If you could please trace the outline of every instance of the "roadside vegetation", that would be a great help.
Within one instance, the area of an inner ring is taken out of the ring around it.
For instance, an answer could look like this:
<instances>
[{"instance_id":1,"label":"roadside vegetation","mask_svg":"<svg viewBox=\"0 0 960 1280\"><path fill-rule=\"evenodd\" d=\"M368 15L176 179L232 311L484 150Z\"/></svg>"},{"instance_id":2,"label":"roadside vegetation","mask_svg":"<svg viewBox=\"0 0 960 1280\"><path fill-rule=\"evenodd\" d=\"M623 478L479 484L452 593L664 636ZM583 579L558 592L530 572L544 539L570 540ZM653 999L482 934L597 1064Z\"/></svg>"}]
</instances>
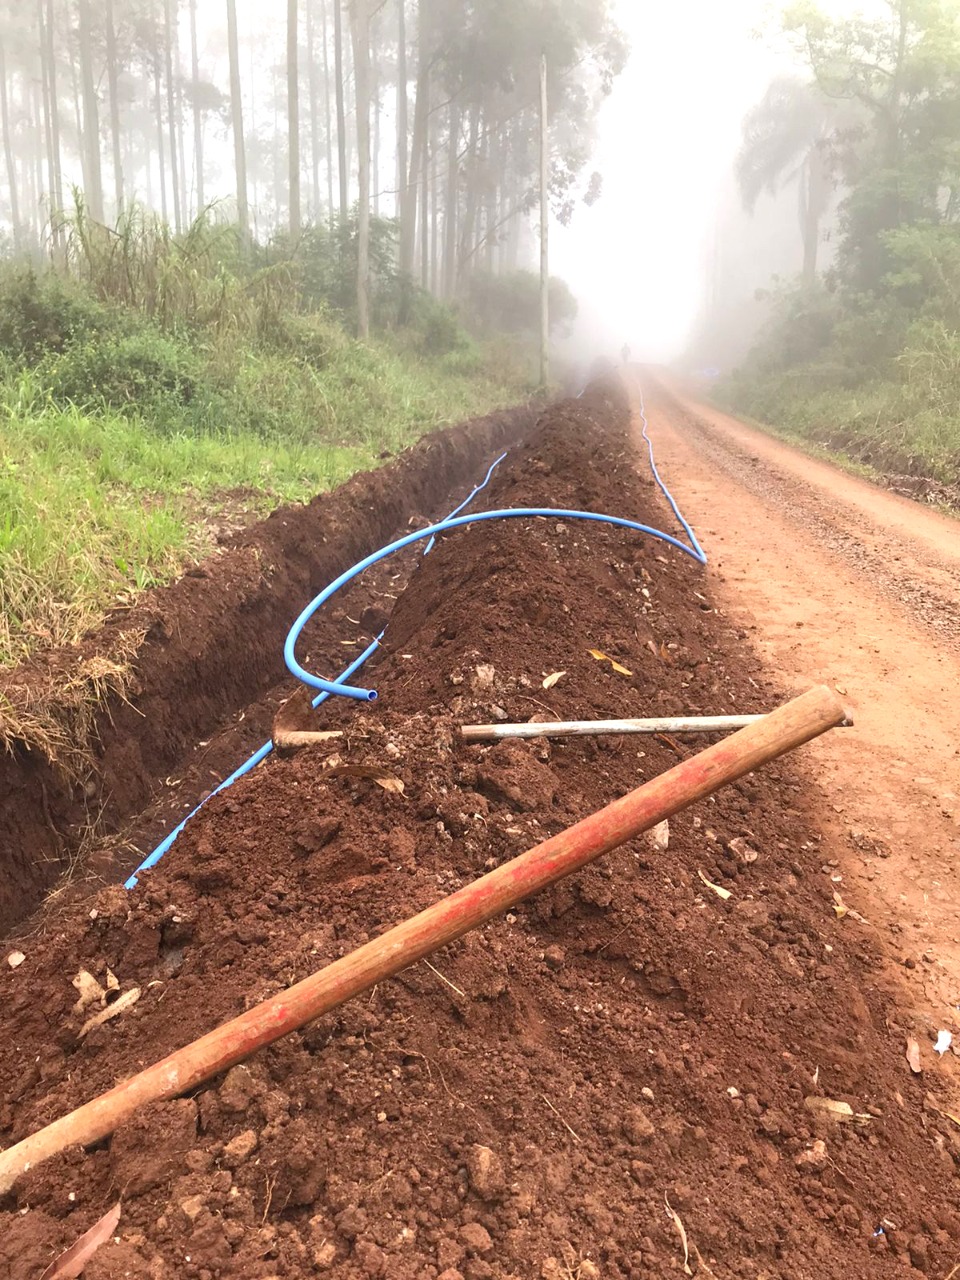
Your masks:
<instances>
[{"instance_id":1,"label":"roadside vegetation","mask_svg":"<svg viewBox=\"0 0 960 1280\"><path fill-rule=\"evenodd\" d=\"M809 65L810 83L790 92L778 82L747 119L738 175L746 201L789 180L799 182L804 261L802 280L772 290L773 318L744 364L720 386L717 398L727 408L782 429L885 474L929 478L960 496L960 13L954 3L890 1L885 19L828 20L810 3L790 6L784 24ZM827 270L817 272L817 256L828 234L836 248Z\"/></svg>"},{"instance_id":2,"label":"roadside vegetation","mask_svg":"<svg viewBox=\"0 0 960 1280\"><path fill-rule=\"evenodd\" d=\"M514 338L511 345L470 337L451 308L416 289L405 291L406 325L395 325L402 283L392 264L390 223L374 228L385 252L377 256L371 300L378 334L362 343L347 334L356 258L350 228L307 230L294 255L282 239L241 252L235 228L204 214L179 238L160 221L134 209L111 230L87 217L82 205L63 227L62 248L53 267L6 262L0 271L0 665L15 662L37 647L75 640L115 602L180 572L185 562L209 552L219 532L285 501L304 500L406 446L430 428L516 401L533 390L532 367Z\"/></svg>"}]
</instances>

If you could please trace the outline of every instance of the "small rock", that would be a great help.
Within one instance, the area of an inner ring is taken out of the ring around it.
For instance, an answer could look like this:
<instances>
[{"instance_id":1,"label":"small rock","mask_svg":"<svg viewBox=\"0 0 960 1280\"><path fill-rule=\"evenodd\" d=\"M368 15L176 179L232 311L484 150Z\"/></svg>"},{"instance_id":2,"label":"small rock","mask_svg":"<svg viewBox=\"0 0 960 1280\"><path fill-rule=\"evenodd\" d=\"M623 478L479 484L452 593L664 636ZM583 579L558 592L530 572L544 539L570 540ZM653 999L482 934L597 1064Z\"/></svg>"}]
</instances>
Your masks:
<instances>
[{"instance_id":1,"label":"small rock","mask_svg":"<svg viewBox=\"0 0 960 1280\"><path fill-rule=\"evenodd\" d=\"M252 1130L246 1130L230 1141L226 1146L224 1152L224 1162L229 1168L234 1168L249 1158L258 1147L258 1135Z\"/></svg>"},{"instance_id":2,"label":"small rock","mask_svg":"<svg viewBox=\"0 0 960 1280\"><path fill-rule=\"evenodd\" d=\"M545 950L544 955L544 960L548 968L554 971L558 971L564 967L566 956L564 949L557 945L552 945Z\"/></svg>"},{"instance_id":3,"label":"small rock","mask_svg":"<svg viewBox=\"0 0 960 1280\"><path fill-rule=\"evenodd\" d=\"M670 836L669 822L665 819L656 825L646 833L647 842L658 852L664 852L668 849Z\"/></svg>"},{"instance_id":4,"label":"small rock","mask_svg":"<svg viewBox=\"0 0 960 1280\"><path fill-rule=\"evenodd\" d=\"M817 1139L809 1150L805 1150L798 1155L795 1160L796 1167L803 1172L820 1172L825 1168L829 1161L826 1145L823 1140Z\"/></svg>"},{"instance_id":5,"label":"small rock","mask_svg":"<svg viewBox=\"0 0 960 1280\"><path fill-rule=\"evenodd\" d=\"M468 1223L461 1227L458 1234L461 1241L470 1252L481 1254L488 1252L492 1247L492 1240L487 1230L480 1223Z\"/></svg>"},{"instance_id":6,"label":"small rock","mask_svg":"<svg viewBox=\"0 0 960 1280\"><path fill-rule=\"evenodd\" d=\"M601 1272L595 1263L588 1259L584 1259L580 1261L578 1269L578 1280L600 1280Z\"/></svg>"},{"instance_id":7,"label":"small rock","mask_svg":"<svg viewBox=\"0 0 960 1280\"><path fill-rule=\"evenodd\" d=\"M12 968L16 968L24 962L26 958L25 954L17 950L15 950L7 955L7 963Z\"/></svg>"},{"instance_id":8,"label":"small rock","mask_svg":"<svg viewBox=\"0 0 960 1280\"><path fill-rule=\"evenodd\" d=\"M314 1266L318 1269L326 1269L332 1266L336 1259L336 1247L331 1241L324 1241L315 1251L313 1255Z\"/></svg>"},{"instance_id":9,"label":"small rock","mask_svg":"<svg viewBox=\"0 0 960 1280\"><path fill-rule=\"evenodd\" d=\"M179 1207L189 1219L192 1223L206 1207L206 1199L201 1194L187 1198L181 1202Z\"/></svg>"},{"instance_id":10,"label":"small rock","mask_svg":"<svg viewBox=\"0 0 960 1280\"><path fill-rule=\"evenodd\" d=\"M492 665L486 664L481 664L476 667L472 683L477 690L492 690L494 686L495 674L495 669Z\"/></svg>"},{"instance_id":11,"label":"small rock","mask_svg":"<svg viewBox=\"0 0 960 1280\"><path fill-rule=\"evenodd\" d=\"M643 1087L641 1090L641 1096L648 1101L654 1101L654 1092L648 1087Z\"/></svg>"},{"instance_id":12,"label":"small rock","mask_svg":"<svg viewBox=\"0 0 960 1280\"><path fill-rule=\"evenodd\" d=\"M506 1180L503 1165L499 1156L491 1148L474 1143L469 1149L466 1158L466 1164L471 1189L483 1200L499 1200L506 1191Z\"/></svg>"},{"instance_id":13,"label":"small rock","mask_svg":"<svg viewBox=\"0 0 960 1280\"><path fill-rule=\"evenodd\" d=\"M492 704L490 707L490 713L494 721L501 723L505 723L509 720L509 716L506 710L500 704Z\"/></svg>"},{"instance_id":14,"label":"small rock","mask_svg":"<svg viewBox=\"0 0 960 1280\"><path fill-rule=\"evenodd\" d=\"M628 1141L634 1145L641 1145L650 1141L656 1132L655 1127L644 1111L638 1107L630 1109L624 1116L622 1122L622 1130Z\"/></svg>"},{"instance_id":15,"label":"small rock","mask_svg":"<svg viewBox=\"0 0 960 1280\"><path fill-rule=\"evenodd\" d=\"M744 838L737 837L726 842L726 847L728 851L736 857L741 863L749 865L757 861L759 855L757 851L750 846Z\"/></svg>"},{"instance_id":16,"label":"small rock","mask_svg":"<svg viewBox=\"0 0 960 1280\"><path fill-rule=\"evenodd\" d=\"M387 1257L383 1250L371 1241L365 1240L358 1240L355 1245L355 1255L362 1274L373 1279L382 1276L386 1268Z\"/></svg>"}]
</instances>

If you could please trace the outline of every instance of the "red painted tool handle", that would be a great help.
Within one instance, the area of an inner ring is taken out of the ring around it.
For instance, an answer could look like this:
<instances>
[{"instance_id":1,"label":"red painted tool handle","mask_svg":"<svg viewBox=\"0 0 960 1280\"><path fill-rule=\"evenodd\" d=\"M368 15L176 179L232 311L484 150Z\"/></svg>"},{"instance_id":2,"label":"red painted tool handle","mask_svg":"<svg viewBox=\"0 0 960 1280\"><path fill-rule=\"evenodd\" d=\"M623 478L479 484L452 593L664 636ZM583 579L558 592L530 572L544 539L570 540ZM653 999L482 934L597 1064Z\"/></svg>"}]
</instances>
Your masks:
<instances>
[{"instance_id":1,"label":"red painted tool handle","mask_svg":"<svg viewBox=\"0 0 960 1280\"><path fill-rule=\"evenodd\" d=\"M821 686L789 702L770 715L705 750L402 923L348 955L219 1027L27 1138L0 1155L0 1194L8 1190L26 1169L75 1144L88 1145L107 1136L145 1104L182 1094L253 1054L259 1048L331 1010L643 832L683 808L844 721L844 708L831 690Z\"/></svg>"}]
</instances>

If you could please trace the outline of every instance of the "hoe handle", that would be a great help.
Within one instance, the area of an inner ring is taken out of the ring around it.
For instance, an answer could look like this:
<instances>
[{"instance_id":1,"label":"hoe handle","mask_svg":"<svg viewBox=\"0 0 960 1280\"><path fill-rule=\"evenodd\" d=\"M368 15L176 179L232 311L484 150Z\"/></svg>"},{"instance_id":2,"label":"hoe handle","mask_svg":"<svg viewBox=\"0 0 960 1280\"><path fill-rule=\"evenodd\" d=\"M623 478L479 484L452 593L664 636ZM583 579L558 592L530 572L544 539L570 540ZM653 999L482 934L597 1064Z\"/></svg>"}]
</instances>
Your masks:
<instances>
[{"instance_id":1,"label":"hoe handle","mask_svg":"<svg viewBox=\"0 0 960 1280\"><path fill-rule=\"evenodd\" d=\"M145 1104L184 1094L286 1034L328 1012L612 850L694 802L843 722L845 710L832 690L822 685L783 705L769 715L681 763L571 827L504 864L337 961L226 1023L54 1122L0 1154L0 1194L7 1192L25 1171L74 1144L89 1145L107 1136Z\"/></svg>"}]
</instances>

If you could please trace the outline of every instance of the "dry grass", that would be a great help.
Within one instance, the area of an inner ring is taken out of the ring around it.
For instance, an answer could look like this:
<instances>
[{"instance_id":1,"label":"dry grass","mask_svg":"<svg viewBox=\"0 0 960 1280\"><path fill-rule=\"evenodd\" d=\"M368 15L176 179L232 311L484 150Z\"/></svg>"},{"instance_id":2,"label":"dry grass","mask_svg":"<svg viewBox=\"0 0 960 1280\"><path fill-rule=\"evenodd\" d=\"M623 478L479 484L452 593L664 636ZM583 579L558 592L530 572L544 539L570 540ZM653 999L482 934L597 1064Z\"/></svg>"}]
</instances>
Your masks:
<instances>
[{"instance_id":1,"label":"dry grass","mask_svg":"<svg viewBox=\"0 0 960 1280\"><path fill-rule=\"evenodd\" d=\"M92 768L92 748L98 714L107 707L111 698L126 699L133 680L133 664L146 635L142 628L119 633L114 639L110 653L96 653L83 659L65 676L55 681L42 679L31 682L9 678L0 689L0 746L11 754L24 749L41 757L72 780L83 781Z\"/></svg>"}]
</instances>

